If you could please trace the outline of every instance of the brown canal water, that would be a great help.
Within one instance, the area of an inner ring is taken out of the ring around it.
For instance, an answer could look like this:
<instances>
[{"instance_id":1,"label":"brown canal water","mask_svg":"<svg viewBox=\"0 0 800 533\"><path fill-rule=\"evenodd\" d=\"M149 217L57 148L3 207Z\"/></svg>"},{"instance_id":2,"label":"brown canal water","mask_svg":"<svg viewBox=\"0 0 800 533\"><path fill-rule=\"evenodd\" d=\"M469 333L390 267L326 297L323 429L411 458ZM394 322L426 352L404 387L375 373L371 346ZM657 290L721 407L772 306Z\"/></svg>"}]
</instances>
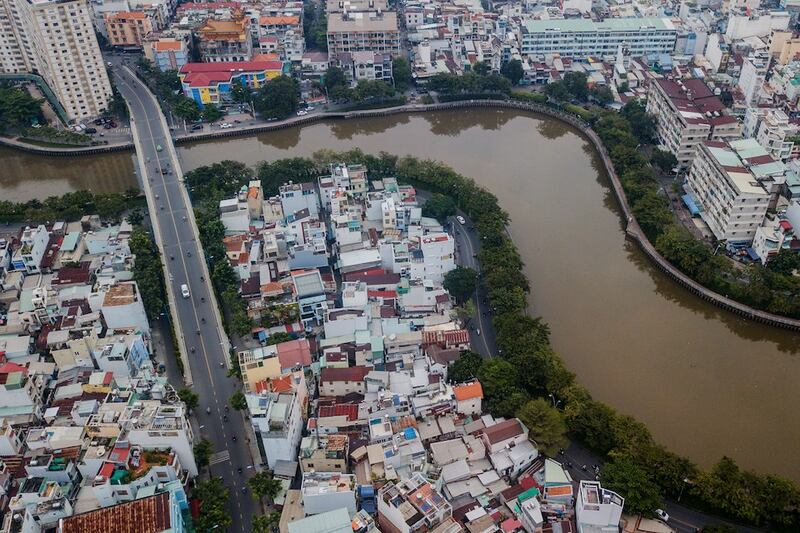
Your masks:
<instances>
[{"instance_id":1,"label":"brown canal water","mask_svg":"<svg viewBox=\"0 0 800 533\"><path fill-rule=\"evenodd\" d=\"M624 235L622 224L609 184L589 143L571 128L550 119L503 110L471 110L324 123L242 138L203 142L179 148L185 170L229 158L251 163L291 156L306 156L321 148L340 150L359 147L368 153L382 151L439 159L492 190L512 217L511 231L526 263L526 272L532 284L533 313L541 315L550 323L554 345L569 367L596 397L645 422L660 442L706 466L727 454L744 466L800 480L797 444L800 440L800 335L746 321L700 300L664 277ZM0 150L0 195L14 199L40 197L82 187L117 191L135 183L130 153L75 160L51 159Z\"/></svg>"}]
</instances>

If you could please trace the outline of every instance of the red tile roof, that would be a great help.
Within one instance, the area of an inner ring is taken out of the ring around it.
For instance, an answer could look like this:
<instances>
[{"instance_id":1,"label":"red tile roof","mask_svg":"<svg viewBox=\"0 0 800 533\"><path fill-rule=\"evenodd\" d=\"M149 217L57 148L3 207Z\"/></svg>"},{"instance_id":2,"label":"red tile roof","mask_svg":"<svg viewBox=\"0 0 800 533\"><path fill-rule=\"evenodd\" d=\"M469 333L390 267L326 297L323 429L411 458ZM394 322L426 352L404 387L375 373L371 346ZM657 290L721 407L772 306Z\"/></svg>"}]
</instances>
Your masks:
<instances>
[{"instance_id":1,"label":"red tile roof","mask_svg":"<svg viewBox=\"0 0 800 533\"><path fill-rule=\"evenodd\" d=\"M321 382L334 382L351 381L356 382L363 381L365 376L373 369L371 367L361 366L353 366L355 367L343 368L326 368L322 369L320 379Z\"/></svg>"},{"instance_id":2,"label":"red tile roof","mask_svg":"<svg viewBox=\"0 0 800 533\"><path fill-rule=\"evenodd\" d=\"M282 61L244 61L240 62L187 63L181 67L180 73L185 75L183 82L194 87L202 87L230 81L234 76L248 72L282 71L283 65Z\"/></svg>"},{"instance_id":3,"label":"red tile roof","mask_svg":"<svg viewBox=\"0 0 800 533\"><path fill-rule=\"evenodd\" d=\"M515 418L494 425L484 429L484 433L491 444L495 444L514 437L523 433L522 428L518 420Z\"/></svg>"},{"instance_id":4,"label":"red tile roof","mask_svg":"<svg viewBox=\"0 0 800 533\"><path fill-rule=\"evenodd\" d=\"M480 382L477 380L471 383L453 387L454 394L457 401L463 401L478 398L483 398L483 391Z\"/></svg>"},{"instance_id":5,"label":"red tile roof","mask_svg":"<svg viewBox=\"0 0 800 533\"><path fill-rule=\"evenodd\" d=\"M318 412L318 418L338 416L346 416L348 421L354 421L358 419L358 405L354 404L339 404L333 405L320 406Z\"/></svg>"},{"instance_id":6,"label":"red tile roof","mask_svg":"<svg viewBox=\"0 0 800 533\"><path fill-rule=\"evenodd\" d=\"M63 519L60 529L61 533L105 533L113 531L115 533L158 533L171 529L169 493L165 492L157 495L73 516Z\"/></svg>"},{"instance_id":7,"label":"red tile roof","mask_svg":"<svg viewBox=\"0 0 800 533\"><path fill-rule=\"evenodd\" d=\"M286 369L298 366L306 367L312 364L311 353L308 341L305 339L298 339L277 344L276 347L281 368Z\"/></svg>"}]
</instances>

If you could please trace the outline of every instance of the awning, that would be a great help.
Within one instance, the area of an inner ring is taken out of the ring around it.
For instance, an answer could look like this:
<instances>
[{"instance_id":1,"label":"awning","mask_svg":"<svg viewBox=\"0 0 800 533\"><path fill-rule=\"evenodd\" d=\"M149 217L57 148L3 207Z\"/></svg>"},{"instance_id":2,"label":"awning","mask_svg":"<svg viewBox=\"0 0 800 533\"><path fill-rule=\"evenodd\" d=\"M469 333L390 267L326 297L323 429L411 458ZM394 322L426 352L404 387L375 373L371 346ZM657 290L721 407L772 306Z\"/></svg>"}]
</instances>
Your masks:
<instances>
[{"instance_id":1,"label":"awning","mask_svg":"<svg viewBox=\"0 0 800 533\"><path fill-rule=\"evenodd\" d=\"M760 257L752 247L748 247L746 251L751 259L755 261L759 261Z\"/></svg>"},{"instance_id":2,"label":"awning","mask_svg":"<svg viewBox=\"0 0 800 533\"><path fill-rule=\"evenodd\" d=\"M681 197L684 203L689 210L692 216L696 216L700 214L700 210L693 199L689 194L686 194Z\"/></svg>"}]
</instances>

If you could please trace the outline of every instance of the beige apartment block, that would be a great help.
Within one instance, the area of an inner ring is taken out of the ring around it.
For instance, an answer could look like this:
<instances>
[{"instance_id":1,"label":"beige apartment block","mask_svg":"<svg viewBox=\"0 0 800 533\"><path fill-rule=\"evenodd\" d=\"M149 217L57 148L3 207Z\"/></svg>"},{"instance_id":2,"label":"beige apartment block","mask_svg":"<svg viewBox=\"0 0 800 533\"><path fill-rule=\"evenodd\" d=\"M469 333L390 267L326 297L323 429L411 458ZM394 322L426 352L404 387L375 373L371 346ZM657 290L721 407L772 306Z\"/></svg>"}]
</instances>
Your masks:
<instances>
[{"instance_id":1,"label":"beige apartment block","mask_svg":"<svg viewBox=\"0 0 800 533\"><path fill-rule=\"evenodd\" d=\"M88 0L0 0L0 73L30 73L40 75L58 98L70 119L81 120L97 116L107 109L112 90L92 24L91 11Z\"/></svg>"}]
</instances>

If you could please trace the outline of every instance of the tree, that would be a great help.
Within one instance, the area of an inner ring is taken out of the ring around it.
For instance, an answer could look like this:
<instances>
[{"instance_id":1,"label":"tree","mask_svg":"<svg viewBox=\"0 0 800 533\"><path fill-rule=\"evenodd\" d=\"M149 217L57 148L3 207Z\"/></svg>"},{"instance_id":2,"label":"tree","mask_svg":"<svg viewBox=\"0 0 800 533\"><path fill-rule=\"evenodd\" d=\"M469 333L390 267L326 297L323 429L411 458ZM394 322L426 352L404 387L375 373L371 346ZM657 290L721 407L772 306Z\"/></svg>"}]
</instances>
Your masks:
<instances>
[{"instance_id":1,"label":"tree","mask_svg":"<svg viewBox=\"0 0 800 533\"><path fill-rule=\"evenodd\" d=\"M667 198L656 193L649 192L642 197L633 207L632 211L643 231L652 239L656 238L673 220L673 216L667 206Z\"/></svg>"},{"instance_id":2,"label":"tree","mask_svg":"<svg viewBox=\"0 0 800 533\"><path fill-rule=\"evenodd\" d=\"M344 71L340 67L334 66L330 66L326 71L324 77L324 86L329 92L338 87L347 87L347 80Z\"/></svg>"},{"instance_id":3,"label":"tree","mask_svg":"<svg viewBox=\"0 0 800 533\"><path fill-rule=\"evenodd\" d=\"M273 511L266 514L253 517L252 522L252 529L254 533L273 533L280 521L281 513Z\"/></svg>"},{"instance_id":4,"label":"tree","mask_svg":"<svg viewBox=\"0 0 800 533\"><path fill-rule=\"evenodd\" d=\"M140 295L141 294L146 313L149 319L154 320L158 318L165 306L165 295L160 258L149 233L138 225L133 231L128 241L131 252L135 256L133 271L133 277L137 284Z\"/></svg>"},{"instance_id":5,"label":"tree","mask_svg":"<svg viewBox=\"0 0 800 533\"><path fill-rule=\"evenodd\" d=\"M252 99L252 93L241 80L237 78L237 79L232 82L231 87L231 97L234 102L241 104L250 102Z\"/></svg>"},{"instance_id":6,"label":"tree","mask_svg":"<svg viewBox=\"0 0 800 533\"><path fill-rule=\"evenodd\" d=\"M489 64L483 61L479 61L473 65L472 70L477 74L484 76L490 74L491 68Z\"/></svg>"},{"instance_id":7,"label":"tree","mask_svg":"<svg viewBox=\"0 0 800 533\"><path fill-rule=\"evenodd\" d=\"M474 317L476 316L477 309L475 304L472 299L467 300L461 305L454 307L453 311L456 317L460 320L462 324L465 324Z\"/></svg>"},{"instance_id":8,"label":"tree","mask_svg":"<svg viewBox=\"0 0 800 533\"><path fill-rule=\"evenodd\" d=\"M792 275L794 271L800 269L800 253L786 249L782 249L778 254L769 260L767 267L770 271L788 276Z\"/></svg>"},{"instance_id":9,"label":"tree","mask_svg":"<svg viewBox=\"0 0 800 533\"><path fill-rule=\"evenodd\" d=\"M195 100L181 95L176 100L172 107L172 112L178 117L190 121L194 121L200 118L201 114L200 110Z\"/></svg>"},{"instance_id":10,"label":"tree","mask_svg":"<svg viewBox=\"0 0 800 533\"><path fill-rule=\"evenodd\" d=\"M256 498L259 499L266 497L270 501L274 500L280 493L282 489L282 485L280 481L274 478L271 473L264 471L255 474L247 480L247 484Z\"/></svg>"},{"instance_id":11,"label":"tree","mask_svg":"<svg viewBox=\"0 0 800 533\"><path fill-rule=\"evenodd\" d=\"M392 74L395 86L399 91L405 91L413 85L413 77L411 67L406 59L398 56L393 59L392 68Z\"/></svg>"},{"instance_id":12,"label":"tree","mask_svg":"<svg viewBox=\"0 0 800 533\"><path fill-rule=\"evenodd\" d=\"M202 117L204 121L209 122L213 122L223 117L224 115L220 109L216 105L212 104L205 104L202 113Z\"/></svg>"},{"instance_id":13,"label":"tree","mask_svg":"<svg viewBox=\"0 0 800 533\"><path fill-rule=\"evenodd\" d=\"M395 91L392 86L381 80L360 80L353 92L353 98L357 101L362 101L370 99L376 99L390 97L394 95Z\"/></svg>"},{"instance_id":14,"label":"tree","mask_svg":"<svg viewBox=\"0 0 800 533\"><path fill-rule=\"evenodd\" d=\"M587 75L582 72L567 72L563 78L563 82L567 91L573 99L583 102L587 100L589 92L587 84Z\"/></svg>"},{"instance_id":15,"label":"tree","mask_svg":"<svg viewBox=\"0 0 800 533\"><path fill-rule=\"evenodd\" d=\"M196 531L202 531L207 532L219 528L220 531L225 531L232 523L232 518L227 510L227 506L229 498L229 492L222 482L222 478L213 477L206 481L198 483L192 491L192 496L198 499L200 503L200 515L194 523Z\"/></svg>"},{"instance_id":16,"label":"tree","mask_svg":"<svg viewBox=\"0 0 800 533\"><path fill-rule=\"evenodd\" d=\"M545 86L545 95L554 100L561 102L568 100L570 96L563 82L555 82L549 84Z\"/></svg>"},{"instance_id":17,"label":"tree","mask_svg":"<svg viewBox=\"0 0 800 533\"><path fill-rule=\"evenodd\" d=\"M536 398L523 405L516 415L529 430L529 439L535 443L540 451L544 451L549 456L554 457L560 449L565 447L569 443L566 437L567 427L563 414L551 405L548 400L541 398Z\"/></svg>"},{"instance_id":18,"label":"tree","mask_svg":"<svg viewBox=\"0 0 800 533\"><path fill-rule=\"evenodd\" d=\"M597 85L591 88L590 94L593 100L595 100L598 104L602 105L606 105L614 100L613 93L609 87L604 85Z\"/></svg>"},{"instance_id":19,"label":"tree","mask_svg":"<svg viewBox=\"0 0 800 533\"><path fill-rule=\"evenodd\" d=\"M180 400L184 402L190 414L199 404L199 397L197 393L188 388L181 388L177 393Z\"/></svg>"},{"instance_id":20,"label":"tree","mask_svg":"<svg viewBox=\"0 0 800 533\"><path fill-rule=\"evenodd\" d=\"M5 127L19 128L29 126L36 120L41 119L41 106L44 100L33 98L27 90L9 85L2 85L0 88L0 128Z\"/></svg>"},{"instance_id":21,"label":"tree","mask_svg":"<svg viewBox=\"0 0 800 533\"><path fill-rule=\"evenodd\" d=\"M476 378L484 361L483 356L473 351L466 351L455 361L449 365L447 373L449 383L460 383L470 381Z\"/></svg>"},{"instance_id":22,"label":"tree","mask_svg":"<svg viewBox=\"0 0 800 533\"><path fill-rule=\"evenodd\" d=\"M210 458L213 452L213 445L208 439L203 439L195 445L193 450L194 452L195 459L198 469L201 469L209 465Z\"/></svg>"},{"instance_id":23,"label":"tree","mask_svg":"<svg viewBox=\"0 0 800 533\"><path fill-rule=\"evenodd\" d=\"M285 118L293 114L297 109L299 102L299 83L294 79L287 76L281 75L266 83L259 91L254 102L254 109L261 115L266 118L276 118L280 119Z\"/></svg>"},{"instance_id":24,"label":"tree","mask_svg":"<svg viewBox=\"0 0 800 533\"><path fill-rule=\"evenodd\" d=\"M518 85L524 75L523 65L521 61L517 59L513 59L502 66L500 71L502 76L506 77L510 81L512 85Z\"/></svg>"},{"instance_id":25,"label":"tree","mask_svg":"<svg viewBox=\"0 0 800 533\"><path fill-rule=\"evenodd\" d=\"M673 153L653 147L651 157L652 163L666 173L672 172L672 169L678 165L678 160Z\"/></svg>"},{"instance_id":26,"label":"tree","mask_svg":"<svg viewBox=\"0 0 800 533\"><path fill-rule=\"evenodd\" d=\"M658 487L650 478L646 471L631 460L624 456L615 456L610 462L606 463L602 473L602 479L603 487L618 493L625 498L625 507L627 512L643 515L647 517L652 516L655 509L661 507L662 496Z\"/></svg>"},{"instance_id":27,"label":"tree","mask_svg":"<svg viewBox=\"0 0 800 533\"><path fill-rule=\"evenodd\" d=\"M231 407L237 410L243 410L247 409L247 402L245 396L242 391L236 391L231 397L229 402Z\"/></svg>"},{"instance_id":28,"label":"tree","mask_svg":"<svg viewBox=\"0 0 800 533\"><path fill-rule=\"evenodd\" d=\"M132 226L138 226L142 224L144 217L142 210L137 208L130 211L126 217L127 222Z\"/></svg>"},{"instance_id":29,"label":"tree","mask_svg":"<svg viewBox=\"0 0 800 533\"><path fill-rule=\"evenodd\" d=\"M656 125L655 118L646 112L646 106L638 99L635 98L628 101L620 111L620 115L629 123L631 131L637 138L640 143L650 143L655 139L656 129Z\"/></svg>"},{"instance_id":30,"label":"tree","mask_svg":"<svg viewBox=\"0 0 800 533\"><path fill-rule=\"evenodd\" d=\"M267 345L273 345L292 340L292 336L286 332L277 332L267 337Z\"/></svg>"},{"instance_id":31,"label":"tree","mask_svg":"<svg viewBox=\"0 0 800 533\"><path fill-rule=\"evenodd\" d=\"M458 301L462 302L471 297L475 290L476 284L476 278L477 274L475 270L471 268L458 266L446 274L444 278L443 287Z\"/></svg>"},{"instance_id":32,"label":"tree","mask_svg":"<svg viewBox=\"0 0 800 533\"><path fill-rule=\"evenodd\" d=\"M455 200L450 196L439 193L433 193L429 199L423 204L423 212L424 216L432 217L442 222L448 217L456 215L457 207Z\"/></svg>"},{"instance_id":33,"label":"tree","mask_svg":"<svg viewBox=\"0 0 800 533\"><path fill-rule=\"evenodd\" d=\"M492 358L485 361L480 368L477 376L482 385L487 402L486 406L488 411L495 416L510 417L515 416L518 410L528 399L527 395L517 387L517 373L515 367L509 362L500 358Z\"/></svg>"}]
</instances>

